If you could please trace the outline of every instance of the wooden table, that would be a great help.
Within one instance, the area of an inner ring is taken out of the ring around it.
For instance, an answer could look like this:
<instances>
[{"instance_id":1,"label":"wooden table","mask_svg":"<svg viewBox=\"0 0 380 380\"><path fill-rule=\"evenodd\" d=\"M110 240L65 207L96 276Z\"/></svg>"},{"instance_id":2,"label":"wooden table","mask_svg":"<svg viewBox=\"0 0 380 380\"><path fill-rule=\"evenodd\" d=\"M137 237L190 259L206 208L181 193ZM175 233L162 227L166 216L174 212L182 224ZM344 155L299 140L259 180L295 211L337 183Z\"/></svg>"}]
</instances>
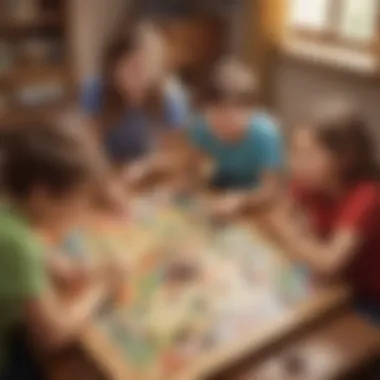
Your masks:
<instances>
[{"instance_id":1,"label":"wooden table","mask_svg":"<svg viewBox=\"0 0 380 380\"><path fill-rule=\"evenodd\" d=\"M379 329L371 325L365 320L351 312L346 312L301 337L291 344L262 360L251 362L249 368L244 368L233 375L233 379L246 380L274 380L286 378L286 359L297 357L302 361L301 376L303 380L315 379L326 380L334 380L344 378L361 367L363 363L367 363L376 355L380 354L380 333ZM217 378L221 379L231 379L231 374L226 374Z\"/></svg>"},{"instance_id":2,"label":"wooden table","mask_svg":"<svg viewBox=\"0 0 380 380\"><path fill-rule=\"evenodd\" d=\"M310 323L318 321L329 313L341 309L349 298L350 293L346 287L339 285L331 285L327 287L319 287L311 297L294 309L287 311L281 319L258 330L254 326L244 336L230 344L220 346L205 352L187 367L182 369L171 378L178 380L195 380L207 378L217 373L222 369L231 367L248 356L257 355L266 350L272 345L289 338L290 335L307 327ZM95 322L88 326L82 337L83 346L91 358L106 375L108 379L121 380L129 379L138 380L132 372L120 351ZM132 249L143 251L154 247L154 241L147 235L140 232L136 226L132 226L133 231L129 233ZM258 230L253 227L252 234L266 245L280 254L279 249L263 237ZM150 376L144 379L153 380Z\"/></svg>"}]
</instances>

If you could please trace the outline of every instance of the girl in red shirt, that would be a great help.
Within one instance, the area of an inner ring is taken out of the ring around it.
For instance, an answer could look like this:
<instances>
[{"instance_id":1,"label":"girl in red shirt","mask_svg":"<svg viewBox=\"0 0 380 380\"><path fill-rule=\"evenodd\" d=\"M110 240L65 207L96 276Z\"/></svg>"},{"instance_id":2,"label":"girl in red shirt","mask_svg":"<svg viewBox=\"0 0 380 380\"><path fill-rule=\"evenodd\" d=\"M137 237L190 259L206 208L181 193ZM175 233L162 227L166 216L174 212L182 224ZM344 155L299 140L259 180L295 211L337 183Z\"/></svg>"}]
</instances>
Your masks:
<instances>
[{"instance_id":1,"label":"girl in red shirt","mask_svg":"<svg viewBox=\"0 0 380 380\"><path fill-rule=\"evenodd\" d=\"M287 249L299 260L309 266L311 270L321 275L335 278L341 277L351 285L355 292L358 308L375 322L380 322L380 207L379 172L375 157L375 148L363 118L352 110L335 105L332 110L308 125L298 129L294 133L291 140L290 169L293 186L293 204L303 211L304 218L300 224L293 213L296 208L282 205L269 218L270 227Z\"/></svg>"}]
</instances>

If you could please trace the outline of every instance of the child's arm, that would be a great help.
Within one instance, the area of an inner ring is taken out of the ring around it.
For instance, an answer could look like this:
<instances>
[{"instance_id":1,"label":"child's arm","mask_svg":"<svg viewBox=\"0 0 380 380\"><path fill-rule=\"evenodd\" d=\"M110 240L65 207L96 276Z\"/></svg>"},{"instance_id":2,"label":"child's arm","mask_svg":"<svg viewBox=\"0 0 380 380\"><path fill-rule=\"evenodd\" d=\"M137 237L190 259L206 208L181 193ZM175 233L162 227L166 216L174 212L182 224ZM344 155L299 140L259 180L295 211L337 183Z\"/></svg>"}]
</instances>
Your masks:
<instances>
[{"instance_id":1,"label":"child's arm","mask_svg":"<svg viewBox=\"0 0 380 380\"><path fill-rule=\"evenodd\" d=\"M214 171L214 164L212 158L200 147L192 142L187 133L180 133L172 141L172 147L168 150L172 153L170 158L171 166L171 170L172 182L176 190L185 192L195 190L206 187L206 184L210 182Z\"/></svg>"},{"instance_id":2,"label":"child's arm","mask_svg":"<svg viewBox=\"0 0 380 380\"><path fill-rule=\"evenodd\" d=\"M94 199L95 210L105 212L111 215L125 217L128 213L127 195L128 195L126 183L123 179L123 171L112 173L109 171L98 181Z\"/></svg>"},{"instance_id":3,"label":"child's arm","mask_svg":"<svg viewBox=\"0 0 380 380\"><path fill-rule=\"evenodd\" d=\"M107 280L100 282L90 289L84 292L75 304L64 304L63 299L56 297L52 290L53 286L44 258L40 253L37 244L30 239L19 239L18 231L2 232L0 240L1 258L0 273L3 285L0 290L4 299L13 299L20 313L23 323L26 327L28 332L43 350L49 351L60 347L75 336L83 325L91 316L107 290L108 286Z\"/></svg>"},{"instance_id":4,"label":"child's arm","mask_svg":"<svg viewBox=\"0 0 380 380\"><path fill-rule=\"evenodd\" d=\"M228 193L217 200L216 207L220 212L220 214L227 216L237 214L244 209L249 208L255 209L256 208L263 208L271 205L279 194L279 177L276 173L268 171L268 172L262 174L261 178L261 182L257 189L251 190L231 191L233 192Z\"/></svg>"},{"instance_id":5,"label":"child's arm","mask_svg":"<svg viewBox=\"0 0 380 380\"><path fill-rule=\"evenodd\" d=\"M258 207L269 206L279 197L280 193L281 174L283 165L282 144L282 137L276 124L270 121L266 121L267 125L267 129L256 135L256 144L255 148L259 150L257 155L259 172L259 183L256 188L248 192L247 197L242 201L250 207Z\"/></svg>"},{"instance_id":6,"label":"child's arm","mask_svg":"<svg viewBox=\"0 0 380 380\"><path fill-rule=\"evenodd\" d=\"M183 177L191 181L189 182L205 179L209 174L210 160L199 150L194 147L188 140L186 134L182 131L177 130L166 133L161 139L159 148L156 153L143 160L130 165L125 172L125 178L128 185L134 187L145 181L150 177L152 178L155 176L163 178L179 180Z\"/></svg>"},{"instance_id":7,"label":"child's arm","mask_svg":"<svg viewBox=\"0 0 380 380\"><path fill-rule=\"evenodd\" d=\"M104 299L106 291L106 287L99 284L88 289L72 303L62 301L52 292L47 291L29 298L24 301L23 314L26 327L33 341L38 342L38 347L45 353L53 352L63 347L72 340L76 338L85 324L94 314L96 310Z\"/></svg>"},{"instance_id":8,"label":"child's arm","mask_svg":"<svg viewBox=\"0 0 380 380\"><path fill-rule=\"evenodd\" d=\"M48 255L47 260L47 267L52 278L57 285L65 289L77 288L88 283L95 278L98 272L96 266L89 262L74 260L64 256L61 252L55 252Z\"/></svg>"},{"instance_id":9,"label":"child's arm","mask_svg":"<svg viewBox=\"0 0 380 380\"><path fill-rule=\"evenodd\" d=\"M281 195L280 190L280 182L279 175L272 171L267 171L261 175L261 182L258 188L251 190L232 191L215 199L210 206L210 211L213 215L227 219L240 214L245 210L254 210L265 209L273 205Z\"/></svg>"},{"instance_id":10,"label":"child's arm","mask_svg":"<svg viewBox=\"0 0 380 380\"><path fill-rule=\"evenodd\" d=\"M342 211L337 225L335 231L330 239L326 240L318 239L315 235L305 234L305 232L293 217L283 209L278 209L268 216L268 226L289 253L297 260L303 261L311 267L316 273L327 276L332 276L336 275L347 266L358 249L367 230L376 212L377 192L375 188L369 187L360 189L352 196L346 206Z\"/></svg>"}]
</instances>

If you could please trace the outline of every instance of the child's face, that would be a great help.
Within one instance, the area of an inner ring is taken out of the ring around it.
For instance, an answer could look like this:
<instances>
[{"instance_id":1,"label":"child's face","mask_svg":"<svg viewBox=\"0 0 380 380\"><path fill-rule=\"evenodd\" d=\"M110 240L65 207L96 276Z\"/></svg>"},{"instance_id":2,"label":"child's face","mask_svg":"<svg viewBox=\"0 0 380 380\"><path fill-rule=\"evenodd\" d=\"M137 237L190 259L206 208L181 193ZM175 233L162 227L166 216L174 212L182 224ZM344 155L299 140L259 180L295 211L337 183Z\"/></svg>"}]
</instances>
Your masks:
<instances>
[{"instance_id":1,"label":"child's face","mask_svg":"<svg viewBox=\"0 0 380 380\"><path fill-rule=\"evenodd\" d=\"M121 91L125 95L129 97L134 96L141 96L145 94L146 89L148 85L148 79L146 67L144 58L145 57L142 51L137 51L133 53L126 55L117 62L114 73L114 80L115 84Z\"/></svg>"},{"instance_id":2,"label":"child's face","mask_svg":"<svg viewBox=\"0 0 380 380\"><path fill-rule=\"evenodd\" d=\"M166 71L168 64L168 51L164 40L162 36L155 32L147 32L142 42L142 53L144 56L145 67L148 79L151 83L155 84L159 84L161 80L165 79L166 75Z\"/></svg>"},{"instance_id":3,"label":"child's face","mask_svg":"<svg viewBox=\"0 0 380 380\"><path fill-rule=\"evenodd\" d=\"M332 153L322 146L318 141L312 130L305 128L295 131L292 139L290 155L290 168L292 178L298 183L305 187L315 190L323 190L337 178L338 169L336 164L336 160Z\"/></svg>"},{"instance_id":4,"label":"child's face","mask_svg":"<svg viewBox=\"0 0 380 380\"><path fill-rule=\"evenodd\" d=\"M205 111L205 115L211 127L214 134L220 139L228 141L233 141L237 140L243 136L248 127L249 119L252 110L247 107L231 104L218 104L207 107Z\"/></svg>"},{"instance_id":5,"label":"child's face","mask_svg":"<svg viewBox=\"0 0 380 380\"><path fill-rule=\"evenodd\" d=\"M34 214L35 222L48 229L53 235L63 237L73 229L82 223L87 216L90 209L91 203L88 188L86 187L79 187L61 196L54 195L52 194L44 188L39 188L34 191L33 192L28 201L30 210Z\"/></svg>"}]
</instances>

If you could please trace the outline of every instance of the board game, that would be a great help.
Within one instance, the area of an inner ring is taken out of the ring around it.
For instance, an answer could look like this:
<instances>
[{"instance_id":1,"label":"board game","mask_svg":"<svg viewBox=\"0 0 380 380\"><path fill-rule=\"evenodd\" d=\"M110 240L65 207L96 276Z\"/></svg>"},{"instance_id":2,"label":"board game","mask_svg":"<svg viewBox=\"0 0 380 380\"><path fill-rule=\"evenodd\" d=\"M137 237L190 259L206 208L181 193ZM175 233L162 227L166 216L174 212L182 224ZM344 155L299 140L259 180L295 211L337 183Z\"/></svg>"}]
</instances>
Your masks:
<instances>
[{"instance_id":1,"label":"board game","mask_svg":"<svg viewBox=\"0 0 380 380\"><path fill-rule=\"evenodd\" d=\"M249 331L262 328L281 319L286 312L295 308L313 293L313 282L303 266L292 265L261 240L255 236L250 225L242 222L229 225L216 225L202 217L202 206L180 199L167 199L156 195L138 198L131 206L130 220L107 236L99 236L90 251L124 250L131 258L132 266L124 287L115 298L108 300L97 317L96 324L108 341L112 342L134 379L175 379L200 358L210 352L238 341ZM137 240L146 248L134 249Z\"/></svg>"}]
</instances>

